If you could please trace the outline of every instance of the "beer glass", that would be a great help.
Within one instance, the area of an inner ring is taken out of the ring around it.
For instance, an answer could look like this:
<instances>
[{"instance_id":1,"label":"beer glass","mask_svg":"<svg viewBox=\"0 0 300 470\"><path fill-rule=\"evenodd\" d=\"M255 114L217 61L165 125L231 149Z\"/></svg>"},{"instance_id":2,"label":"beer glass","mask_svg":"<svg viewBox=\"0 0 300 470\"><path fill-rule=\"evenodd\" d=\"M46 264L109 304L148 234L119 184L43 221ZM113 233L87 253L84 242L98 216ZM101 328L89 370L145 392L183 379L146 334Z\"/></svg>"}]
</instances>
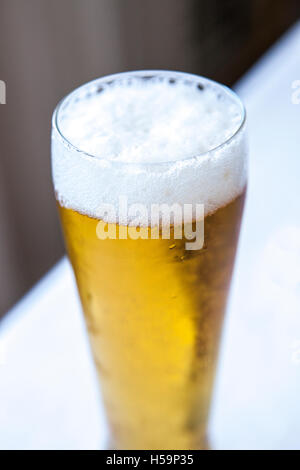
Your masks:
<instances>
[{"instance_id":1,"label":"beer glass","mask_svg":"<svg viewBox=\"0 0 300 470\"><path fill-rule=\"evenodd\" d=\"M225 86L199 76L171 71L138 71L103 77L78 88L61 101L54 112L52 136L52 167L54 188L68 254L74 270L110 430L112 447L116 449L203 449L208 447L207 427L222 324L233 267L246 189L247 167L247 145L244 108L237 96Z\"/></svg>"}]
</instances>

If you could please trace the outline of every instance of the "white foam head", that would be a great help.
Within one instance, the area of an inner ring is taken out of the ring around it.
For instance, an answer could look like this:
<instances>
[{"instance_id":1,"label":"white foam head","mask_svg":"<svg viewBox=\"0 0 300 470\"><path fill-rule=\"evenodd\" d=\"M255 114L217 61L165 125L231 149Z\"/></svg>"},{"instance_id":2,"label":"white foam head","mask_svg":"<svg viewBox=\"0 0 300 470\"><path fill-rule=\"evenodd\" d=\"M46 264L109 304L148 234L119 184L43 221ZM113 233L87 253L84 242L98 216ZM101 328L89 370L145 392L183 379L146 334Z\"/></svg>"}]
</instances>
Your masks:
<instances>
[{"instance_id":1,"label":"white foam head","mask_svg":"<svg viewBox=\"0 0 300 470\"><path fill-rule=\"evenodd\" d=\"M139 203L150 208L150 204L203 203L207 214L228 203L240 194L245 187L247 147L244 122L244 110L238 98L228 88L198 76L177 72L144 71L125 73L102 78L82 86L66 97L56 109L53 119L52 148L52 163L54 187L59 201L64 206L94 217L101 212L103 204L113 204L118 210L119 196L126 196L128 204ZM127 224L129 220L118 220Z\"/></svg>"}]
</instances>

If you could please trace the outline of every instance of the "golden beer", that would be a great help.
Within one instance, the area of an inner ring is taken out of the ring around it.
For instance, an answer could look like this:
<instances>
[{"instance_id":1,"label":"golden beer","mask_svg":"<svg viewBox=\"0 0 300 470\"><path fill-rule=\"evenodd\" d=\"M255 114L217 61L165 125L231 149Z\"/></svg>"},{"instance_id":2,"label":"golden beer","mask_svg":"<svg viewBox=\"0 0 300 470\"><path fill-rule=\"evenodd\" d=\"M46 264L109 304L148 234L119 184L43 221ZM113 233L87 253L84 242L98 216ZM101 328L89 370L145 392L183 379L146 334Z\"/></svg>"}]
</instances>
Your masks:
<instances>
[{"instance_id":1,"label":"golden beer","mask_svg":"<svg viewBox=\"0 0 300 470\"><path fill-rule=\"evenodd\" d=\"M73 267L84 313L111 433L112 447L120 449L195 449L208 448L207 426L220 337L226 303L233 267L245 195L245 180L242 179L232 199L205 213L204 226L204 246L197 250L186 250L186 238L176 239L173 226L168 239L151 239L150 226L140 227L140 237L136 239L120 239L119 234L124 226L107 221L107 232L114 231L118 235L114 238L99 239L98 234L99 217L72 205L72 193L65 199L61 197L62 191L56 188L60 216L69 257ZM223 177L225 182L230 170L226 166Z\"/></svg>"},{"instance_id":2,"label":"golden beer","mask_svg":"<svg viewBox=\"0 0 300 470\"><path fill-rule=\"evenodd\" d=\"M107 412L114 439L120 449L195 449L205 445L207 422L220 335L237 242L244 198L244 194L205 219L205 244L202 250L186 252L183 240L155 240L149 239L129 240L99 240L96 235L98 221L74 211L60 207L60 214L69 255L75 273Z\"/></svg>"}]
</instances>

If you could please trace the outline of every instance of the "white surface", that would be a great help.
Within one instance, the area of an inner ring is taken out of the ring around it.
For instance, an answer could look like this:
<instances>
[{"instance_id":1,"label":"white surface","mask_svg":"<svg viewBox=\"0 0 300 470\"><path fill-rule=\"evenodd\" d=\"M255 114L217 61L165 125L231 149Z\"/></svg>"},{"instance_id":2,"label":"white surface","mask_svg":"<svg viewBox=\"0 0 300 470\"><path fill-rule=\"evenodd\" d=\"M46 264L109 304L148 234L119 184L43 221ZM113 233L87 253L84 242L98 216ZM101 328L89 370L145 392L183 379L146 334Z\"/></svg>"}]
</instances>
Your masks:
<instances>
[{"instance_id":1,"label":"white surface","mask_svg":"<svg viewBox=\"0 0 300 470\"><path fill-rule=\"evenodd\" d=\"M299 210L300 138L299 123L300 105L292 104L292 82L300 79L300 26L298 23L247 75L239 85L238 90L245 102L248 111L251 152L249 190L231 298L228 311L211 426L216 448L300 449L300 214ZM100 406L93 368L72 275L67 261L63 260L12 310L0 327L0 448L53 448L98 448L104 445L106 431Z\"/></svg>"}]
</instances>

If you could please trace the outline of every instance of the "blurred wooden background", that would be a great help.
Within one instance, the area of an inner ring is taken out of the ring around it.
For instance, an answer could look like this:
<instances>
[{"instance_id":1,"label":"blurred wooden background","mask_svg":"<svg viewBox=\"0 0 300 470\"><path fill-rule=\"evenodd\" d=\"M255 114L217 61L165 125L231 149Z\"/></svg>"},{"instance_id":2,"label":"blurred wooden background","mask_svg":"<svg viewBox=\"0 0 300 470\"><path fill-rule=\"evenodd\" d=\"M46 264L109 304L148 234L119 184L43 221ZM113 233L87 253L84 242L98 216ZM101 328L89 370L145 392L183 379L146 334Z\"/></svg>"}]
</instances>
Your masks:
<instances>
[{"instance_id":1,"label":"blurred wooden background","mask_svg":"<svg viewBox=\"0 0 300 470\"><path fill-rule=\"evenodd\" d=\"M0 317L62 256L64 250L52 191L50 171L50 132L51 114L57 102L69 91L80 84L102 75L126 70L152 68L173 69L202 74L231 85L299 16L299 0L61 0L0 0L0 79L5 81L7 89L7 103L0 108Z\"/></svg>"}]
</instances>

